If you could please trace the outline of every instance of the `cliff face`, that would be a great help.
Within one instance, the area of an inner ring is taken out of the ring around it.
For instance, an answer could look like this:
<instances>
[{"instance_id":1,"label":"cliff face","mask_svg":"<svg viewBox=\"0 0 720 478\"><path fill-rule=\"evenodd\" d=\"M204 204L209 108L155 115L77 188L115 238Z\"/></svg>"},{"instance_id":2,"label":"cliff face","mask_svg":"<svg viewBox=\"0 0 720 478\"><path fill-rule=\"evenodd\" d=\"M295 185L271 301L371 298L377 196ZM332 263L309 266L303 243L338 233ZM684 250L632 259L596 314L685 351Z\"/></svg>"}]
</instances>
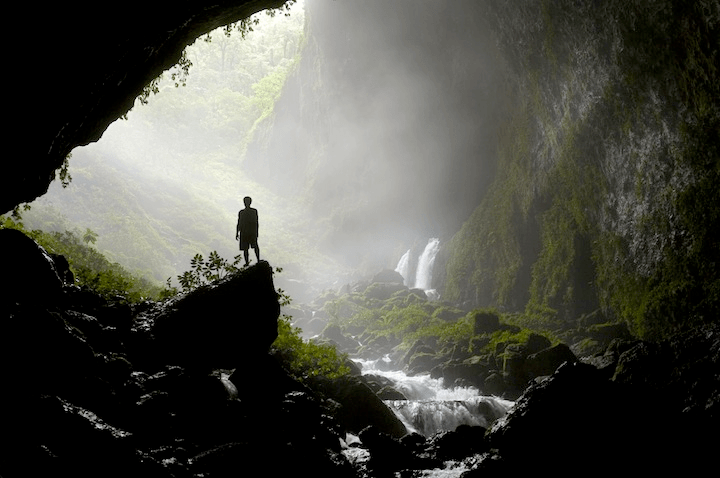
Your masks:
<instances>
[{"instance_id":1,"label":"cliff face","mask_svg":"<svg viewBox=\"0 0 720 478\"><path fill-rule=\"evenodd\" d=\"M448 298L477 305L529 311L540 317L569 318L601 307L607 315L627 320L636 333L651 337L713 316L718 304L718 240L710 231L717 229L720 169L720 95L718 69L718 8L665 0L648 5L605 1L600 9L594 2L537 2L514 5L489 1L487 13L511 72L514 106L503 127L498 146L498 173L489 193L449 245L444 289Z\"/></svg>"}]
</instances>

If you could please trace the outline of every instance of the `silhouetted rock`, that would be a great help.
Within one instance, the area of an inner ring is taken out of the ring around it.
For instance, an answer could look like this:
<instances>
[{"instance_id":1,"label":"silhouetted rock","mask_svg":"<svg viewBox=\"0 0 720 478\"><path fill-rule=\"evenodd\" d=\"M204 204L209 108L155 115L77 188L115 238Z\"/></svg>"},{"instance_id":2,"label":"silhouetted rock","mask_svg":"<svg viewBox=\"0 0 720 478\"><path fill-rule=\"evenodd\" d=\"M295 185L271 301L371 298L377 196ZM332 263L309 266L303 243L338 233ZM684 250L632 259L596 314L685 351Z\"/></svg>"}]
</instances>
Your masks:
<instances>
[{"instance_id":1,"label":"silhouetted rock","mask_svg":"<svg viewBox=\"0 0 720 478\"><path fill-rule=\"evenodd\" d=\"M366 427L373 425L381 432L397 438L404 436L408 431L399 419L382 401L360 377L351 376L332 380L319 378L313 382L313 388L318 389L324 396L337 402L341 405L335 415L339 423L349 432L357 434Z\"/></svg>"},{"instance_id":2,"label":"silhouetted rock","mask_svg":"<svg viewBox=\"0 0 720 478\"><path fill-rule=\"evenodd\" d=\"M46 251L33 240L20 231L14 229L0 228L0 250L3 254L0 272L0 303L15 302L24 302L36 304L41 304L53 303L59 299L63 284L59 276L53 259Z\"/></svg>"},{"instance_id":3,"label":"silhouetted rock","mask_svg":"<svg viewBox=\"0 0 720 478\"><path fill-rule=\"evenodd\" d=\"M577 359L568 346L562 343L527 356L525 366L527 374L531 377L535 377L552 374L559 366L566 362L574 363Z\"/></svg>"},{"instance_id":4,"label":"silhouetted rock","mask_svg":"<svg viewBox=\"0 0 720 478\"><path fill-rule=\"evenodd\" d=\"M480 311L475 313L473 319L474 331L475 335L486 333L491 333L500 328L499 317L497 314L489 312L482 312Z\"/></svg>"},{"instance_id":5,"label":"silhouetted rock","mask_svg":"<svg viewBox=\"0 0 720 478\"><path fill-rule=\"evenodd\" d=\"M277 293L273 285L271 266L264 260L240 272L229 276L213 284L201 287L164 305L159 314L151 317L151 331L155 339L158 354L168 363L200 368L234 368L244 364L260 354L266 353L272 343L277 337L277 321L280 311Z\"/></svg>"},{"instance_id":6,"label":"silhouetted rock","mask_svg":"<svg viewBox=\"0 0 720 478\"><path fill-rule=\"evenodd\" d=\"M717 379L720 344L720 334L717 326L709 326L664 342L654 344L640 343L622 353L614 379L610 381L607 372L588 364L565 362L548 378L533 382L519 399L509 414L495 424L489 434L490 444L494 451L472 471L465 474L466 478L486 476L490 473L513 476L536 472L537 463L550 461L557 467L574 470L592 466L593 474L615 473L619 468L628 473L687 474L699 473L712 463L714 441L710 438L718 425L717 398L720 392L720 383Z\"/></svg>"},{"instance_id":7,"label":"silhouetted rock","mask_svg":"<svg viewBox=\"0 0 720 478\"><path fill-rule=\"evenodd\" d=\"M450 460L461 460L472 455L482 453L489 449L489 444L485 437L486 431L485 427L465 425L459 425L455 430L438 433L429 440L428 447L428 452L441 463Z\"/></svg>"}]
</instances>

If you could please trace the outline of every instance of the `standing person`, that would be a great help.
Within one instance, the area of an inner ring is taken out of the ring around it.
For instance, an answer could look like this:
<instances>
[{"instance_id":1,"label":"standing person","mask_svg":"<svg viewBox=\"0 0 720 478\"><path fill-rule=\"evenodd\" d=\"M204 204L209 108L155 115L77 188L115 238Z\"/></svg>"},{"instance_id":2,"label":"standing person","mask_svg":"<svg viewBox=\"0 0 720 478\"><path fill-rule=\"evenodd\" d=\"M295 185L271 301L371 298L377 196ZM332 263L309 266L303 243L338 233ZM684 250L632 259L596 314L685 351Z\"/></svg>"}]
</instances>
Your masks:
<instances>
[{"instance_id":1,"label":"standing person","mask_svg":"<svg viewBox=\"0 0 720 478\"><path fill-rule=\"evenodd\" d=\"M243 200L245 208L239 211L238 216L238 220L236 230L236 240L239 240L239 248L244 252L245 265L249 264L249 253L248 248L253 247L258 263L260 259L260 251L257 243L258 233L258 211L254 208L250 207L252 200L250 197L246 196Z\"/></svg>"}]
</instances>

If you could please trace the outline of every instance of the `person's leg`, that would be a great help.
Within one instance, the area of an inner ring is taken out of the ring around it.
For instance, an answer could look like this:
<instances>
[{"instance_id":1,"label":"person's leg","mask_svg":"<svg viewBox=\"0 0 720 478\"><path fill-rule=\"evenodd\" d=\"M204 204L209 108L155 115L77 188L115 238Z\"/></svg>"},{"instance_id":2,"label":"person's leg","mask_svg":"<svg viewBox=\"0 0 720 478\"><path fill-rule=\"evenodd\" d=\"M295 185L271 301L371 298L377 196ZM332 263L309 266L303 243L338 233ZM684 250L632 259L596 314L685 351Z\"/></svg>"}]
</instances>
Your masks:
<instances>
[{"instance_id":1,"label":"person's leg","mask_svg":"<svg viewBox=\"0 0 720 478\"><path fill-rule=\"evenodd\" d=\"M248 249L246 249L242 252L244 253L245 265L248 265L249 261L249 253Z\"/></svg>"},{"instance_id":2,"label":"person's leg","mask_svg":"<svg viewBox=\"0 0 720 478\"><path fill-rule=\"evenodd\" d=\"M260 252L259 247L256 243L254 249L256 257L256 258L259 263L260 260Z\"/></svg>"}]
</instances>

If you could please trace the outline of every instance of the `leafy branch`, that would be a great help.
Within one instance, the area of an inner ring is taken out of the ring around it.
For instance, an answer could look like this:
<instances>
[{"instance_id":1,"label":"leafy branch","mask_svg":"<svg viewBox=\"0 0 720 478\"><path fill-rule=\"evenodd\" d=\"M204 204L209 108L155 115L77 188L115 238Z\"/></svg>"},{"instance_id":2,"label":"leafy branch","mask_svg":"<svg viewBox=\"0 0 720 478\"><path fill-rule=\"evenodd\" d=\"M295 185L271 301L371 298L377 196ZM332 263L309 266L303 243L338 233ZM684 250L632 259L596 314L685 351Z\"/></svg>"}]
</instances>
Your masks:
<instances>
[{"instance_id":1,"label":"leafy branch","mask_svg":"<svg viewBox=\"0 0 720 478\"><path fill-rule=\"evenodd\" d=\"M230 262L219 255L217 251L212 251L206 260L200 253L196 254L191 260L191 269L176 277L177 278L184 293L189 292L201 286L206 285L223 278L229 275L241 271L239 265L241 261L241 255L235 256L233 262Z\"/></svg>"}]
</instances>

